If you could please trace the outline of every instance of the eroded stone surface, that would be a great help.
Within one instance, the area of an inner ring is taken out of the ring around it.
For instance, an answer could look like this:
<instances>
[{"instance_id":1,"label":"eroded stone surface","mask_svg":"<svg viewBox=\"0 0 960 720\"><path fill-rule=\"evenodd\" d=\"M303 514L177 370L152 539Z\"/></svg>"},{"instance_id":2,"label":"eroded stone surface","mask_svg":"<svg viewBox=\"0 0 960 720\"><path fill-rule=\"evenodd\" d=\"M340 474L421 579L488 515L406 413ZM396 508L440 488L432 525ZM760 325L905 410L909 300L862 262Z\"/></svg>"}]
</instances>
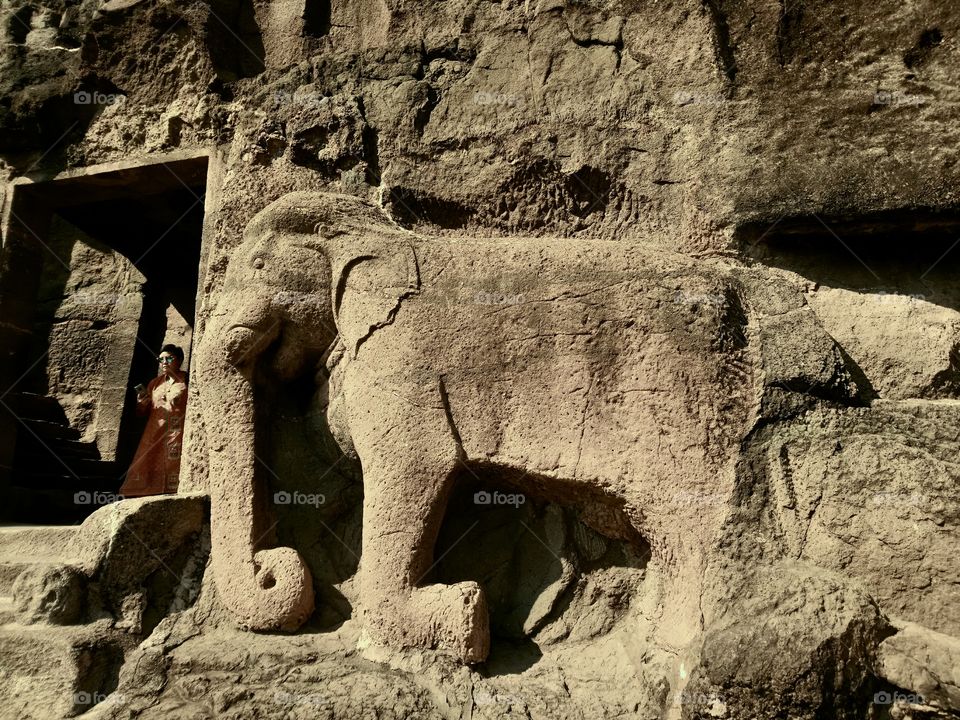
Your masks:
<instances>
[{"instance_id":1,"label":"eroded stone surface","mask_svg":"<svg viewBox=\"0 0 960 720\"><path fill-rule=\"evenodd\" d=\"M13 588L14 606L20 621L26 624L41 622L67 625L72 624L79 620L85 608L86 577L75 567L68 565L52 565L25 569L18 577Z\"/></svg>"}]
</instances>

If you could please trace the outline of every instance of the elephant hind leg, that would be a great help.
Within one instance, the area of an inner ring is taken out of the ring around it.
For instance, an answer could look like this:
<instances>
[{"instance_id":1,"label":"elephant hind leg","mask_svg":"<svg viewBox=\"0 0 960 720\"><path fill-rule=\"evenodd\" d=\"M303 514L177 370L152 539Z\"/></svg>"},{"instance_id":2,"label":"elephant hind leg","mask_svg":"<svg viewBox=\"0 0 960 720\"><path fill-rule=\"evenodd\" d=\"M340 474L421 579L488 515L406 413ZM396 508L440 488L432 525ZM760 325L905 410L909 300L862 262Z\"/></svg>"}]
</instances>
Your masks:
<instances>
[{"instance_id":1,"label":"elephant hind leg","mask_svg":"<svg viewBox=\"0 0 960 720\"><path fill-rule=\"evenodd\" d=\"M360 576L361 601L365 627L376 641L394 647L437 648L470 663L484 661L489 649L488 613L483 592L475 582L422 586L434 564L433 551L459 461L460 448L442 408L414 409L392 397L377 397L378 417L392 417L398 424L388 428L361 427L359 432L351 419L351 430L362 465L364 478L363 543Z\"/></svg>"},{"instance_id":2,"label":"elephant hind leg","mask_svg":"<svg viewBox=\"0 0 960 720\"><path fill-rule=\"evenodd\" d=\"M644 523L643 531L649 542L651 554L647 572L659 604L656 638L662 646L678 652L696 642L703 629L702 603L707 559L707 547L697 533L693 524L685 524L679 519L674 523Z\"/></svg>"}]
</instances>

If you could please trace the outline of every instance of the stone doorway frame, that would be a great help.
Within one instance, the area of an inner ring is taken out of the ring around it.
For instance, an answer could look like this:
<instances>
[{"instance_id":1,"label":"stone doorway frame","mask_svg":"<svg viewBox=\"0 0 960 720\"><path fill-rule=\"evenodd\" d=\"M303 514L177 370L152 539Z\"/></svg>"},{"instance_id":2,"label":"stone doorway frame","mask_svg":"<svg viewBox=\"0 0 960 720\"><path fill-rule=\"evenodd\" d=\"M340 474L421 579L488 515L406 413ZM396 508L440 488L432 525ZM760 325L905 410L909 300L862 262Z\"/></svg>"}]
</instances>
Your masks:
<instances>
[{"instance_id":1,"label":"stone doorway frame","mask_svg":"<svg viewBox=\"0 0 960 720\"><path fill-rule=\"evenodd\" d=\"M117 200L148 186L151 192L195 187L200 177L205 188L196 301L198 312L201 307L219 200L220 156L214 147L151 155L76 168L56 173L34 172L9 182L2 194L2 244L0 248L0 401L41 361L27 358L37 302L43 257L49 251L44 240L49 231L51 217L60 209L105 200ZM0 405L0 501L8 494L19 426L16 419L5 405ZM196 403L188 403L184 434L189 433L196 411ZM181 476L189 464L184 457ZM200 337L194 334L194 346Z\"/></svg>"}]
</instances>

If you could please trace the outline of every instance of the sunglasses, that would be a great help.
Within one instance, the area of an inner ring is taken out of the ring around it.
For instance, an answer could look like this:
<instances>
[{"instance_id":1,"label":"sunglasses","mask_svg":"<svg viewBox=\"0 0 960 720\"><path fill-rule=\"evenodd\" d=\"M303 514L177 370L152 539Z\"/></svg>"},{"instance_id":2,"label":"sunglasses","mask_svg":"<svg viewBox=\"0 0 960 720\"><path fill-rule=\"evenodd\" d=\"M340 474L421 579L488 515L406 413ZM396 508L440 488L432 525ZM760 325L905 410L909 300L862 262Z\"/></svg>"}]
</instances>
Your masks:
<instances>
[{"instance_id":1,"label":"sunglasses","mask_svg":"<svg viewBox=\"0 0 960 720\"><path fill-rule=\"evenodd\" d=\"M175 358L171 356L162 356L158 358L159 362L163 364L170 364L174 362Z\"/></svg>"}]
</instances>

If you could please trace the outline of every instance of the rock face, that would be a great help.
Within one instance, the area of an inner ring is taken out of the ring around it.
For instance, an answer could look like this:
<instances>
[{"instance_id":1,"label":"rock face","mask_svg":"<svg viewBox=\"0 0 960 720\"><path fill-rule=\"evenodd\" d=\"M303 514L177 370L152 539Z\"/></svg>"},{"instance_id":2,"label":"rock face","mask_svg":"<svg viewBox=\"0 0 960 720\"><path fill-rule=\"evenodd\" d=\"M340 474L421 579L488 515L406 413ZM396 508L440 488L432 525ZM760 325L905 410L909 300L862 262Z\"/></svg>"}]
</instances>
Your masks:
<instances>
[{"instance_id":1,"label":"rock face","mask_svg":"<svg viewBox=\"0 0 960 720\"><path fill-rule=\"evenodd\" d=\"M0 508L13 523L85 522L80 528L0 528L0 717L793 718L952 717L958 710L960 313L956 151L960 13L950 2L790 3L768 1L399 3L376 0L17 0L0 8L0 167L5 181L0 283ZM162 340L186 345L192 377L179 497L114 502L131 436L129 395Z\"/></svg>"},{"instance_id":2,"label":"rock face","mask_svg":"<svg viewBox=\"0 0 960 720\"><path fill-rule=\"evenodd\" d=\"M743 586L725 582L723 592L730 602L720 602L715 621L707 626L699 665L682 693L685 718L725 717L775 718L786 712L793 716L815 716L818 712L837 718L860 717L871 693L870 665L863 660L871 658L877 645L890 631L875 602L840 578L789 563L750 572Z\"/></svg>"},{"instance_id":3,"label":"rock face","mask_svg":"<svg viewBox=\"0 0 960 720\"><path fill-rule=\"evenodd\" d=\"M934 632L912 623L906 623L895 636L889 638L881 644L879 659L880 673L896 686L913 688L925 699L925 703L943 711L960 711L960 684L957 672L960 667L960 645L954 637Z\"/></svg>"}]
</instances>

